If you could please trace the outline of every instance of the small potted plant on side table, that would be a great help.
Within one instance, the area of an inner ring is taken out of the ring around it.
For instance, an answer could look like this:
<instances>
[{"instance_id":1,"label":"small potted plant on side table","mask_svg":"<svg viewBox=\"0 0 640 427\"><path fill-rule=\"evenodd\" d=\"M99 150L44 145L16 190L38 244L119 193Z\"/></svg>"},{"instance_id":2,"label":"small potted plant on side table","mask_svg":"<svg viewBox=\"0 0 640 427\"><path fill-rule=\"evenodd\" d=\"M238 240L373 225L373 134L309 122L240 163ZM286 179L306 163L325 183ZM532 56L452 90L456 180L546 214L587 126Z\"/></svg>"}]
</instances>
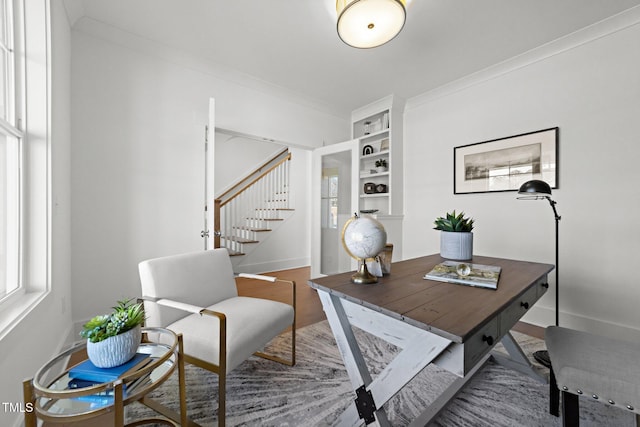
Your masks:
<instances>
[{"instance_id":1,"label":"small potted plant on side table","mask_svg":"<svg viewBox=\"0 0 640 427\"><path fill-rule=\"evenodd\" d=\"M79 333L82 337L87 338L87 354L92 363L99 368L108 368L118 366L127 362L135 355L141 340L141 328L145 319L142 303L133 304L132 299L119 301L110 314L96 316L83 325L83 330Z\"/></svg>"},{"instance_id":2,"label":"small potted plant on side table","mask_svg":"<svg viewBox=\"0 0 640 427\"><path fill-rule=\"evenodd\" d=\"M445 217L440 217L435 220L435 225L434 229L441 231L440 254L443 258L455 260L470 260L473 255L473 228L474 220L465 216L464 211L457 215L455 210L451 213L447 213Z\"/></svg>"}]
</instances>

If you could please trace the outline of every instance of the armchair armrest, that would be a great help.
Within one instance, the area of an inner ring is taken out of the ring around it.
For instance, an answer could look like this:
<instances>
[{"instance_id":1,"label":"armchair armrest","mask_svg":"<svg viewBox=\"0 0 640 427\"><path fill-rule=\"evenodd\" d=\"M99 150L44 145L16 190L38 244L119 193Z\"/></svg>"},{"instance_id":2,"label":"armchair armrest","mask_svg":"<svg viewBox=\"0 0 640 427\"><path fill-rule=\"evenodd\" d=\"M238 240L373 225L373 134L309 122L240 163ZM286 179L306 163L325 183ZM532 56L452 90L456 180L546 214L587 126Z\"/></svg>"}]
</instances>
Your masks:
<instances>
[{"instance_id":1,"label":"armchair armrest","mask_svg":"<svg viewBox=\"0 0 640 427\"><path fill-rule=\"evenodd\" d=\"M177 309L191 313L196 314L203 314L203 312L208 311L203 307L197 306L190 304L165 298L157 298L153 297L143 296L142 299L144 301L148 301L153 302L159 305Z\"/></svg>"},{"instance_id":2,"label":"armchair armrest","mask_svg":"<svg viewBox=\"0 0 640 427\"><path fill-rule=\"evenodd\" d=\"M153 302L159 305L173 308L195 314L212 316L218 318L219 322L219 365L217 366L205 363L208 369L218 373L221 372L226 372L227 361L226 360L227 323L225 314L202 307L165 298L159 298L146 296L142 296L139 300ZM192 358L186 356L188 361Z\"/></svg>"},{"instance_id":3,"label":"armchair armrest","mask_svg":"<svg viewBox=\"0 0 640 427\"><path fill-rule=\"evenodd\" d=\"M241 273L236 276L242 278L252 279L266 281L273 283L284 283L289 284L295 289L296 285L294 281L286 280L271 276L262 275L246 273Z\"/></svg>"},{"instance_id":4,"label":"armchair armrest","mask_svg":"<svg viewBox=\"0 0 640 427\"><path fill-rule=\"evenodd\" d=\"M293 318L291 326L291 360L286 360L279 356L258 351L255 354L261 357L291 366L295 365L296 320L297 314L297 309L296 282L291 280L286 280L271 276L243 273L237 275L238 278L252 279L266 281L276 284L288 285L291 292L291 300L290 304L293 309ZM283 302L280 297L274 298L272 294L268 296L263 296L263 298L270 299Z\"/></svg>"},{"instance_id":5,"label":"armchair armrest","mask_svg":"<svg viewBox=\"0 0 640 427\"><path fill-rule=\"evenodd\" d=\"M270 276L253 274L245 273L241 273L237 275L239 276L237 277L246 278L260 280L272 282L272 283L277 281L278 280L276 277Z\"/></svg>"}]
</instances>

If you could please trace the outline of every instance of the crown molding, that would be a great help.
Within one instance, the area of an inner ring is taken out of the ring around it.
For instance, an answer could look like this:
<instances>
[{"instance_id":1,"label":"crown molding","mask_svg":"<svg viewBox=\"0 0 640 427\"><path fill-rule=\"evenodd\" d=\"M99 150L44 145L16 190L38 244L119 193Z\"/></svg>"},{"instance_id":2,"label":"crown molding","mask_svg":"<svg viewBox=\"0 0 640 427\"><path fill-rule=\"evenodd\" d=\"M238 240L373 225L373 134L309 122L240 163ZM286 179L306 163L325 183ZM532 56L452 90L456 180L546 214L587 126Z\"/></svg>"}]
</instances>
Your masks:
<instances>
[{"instance_id":1,"label":"crown molding","mask_svg":"<svg viewBox=\"0 0 640 427\"><path fill-rule=\"evenodd\" d=\"M70 28L73 27L78 20L85 15L85 11L84 6L82 0L63 0L63 3L66 13Z\"/></svg>"},{"instance_id":2,"label":"crown molding","mask_svg":"<svg viewBox=\"0 0 640 427\"><path fill-rule=\"evenodd\" d=\"M413 109L437 99L445 97L474 86L510 73L544 60L608 36L636 25L640 24L640 5L634 7L588 26L567 35L511 58L456 80L424 93L408 99L406 103L405 111Z\"/></svg>"}]
</instances>

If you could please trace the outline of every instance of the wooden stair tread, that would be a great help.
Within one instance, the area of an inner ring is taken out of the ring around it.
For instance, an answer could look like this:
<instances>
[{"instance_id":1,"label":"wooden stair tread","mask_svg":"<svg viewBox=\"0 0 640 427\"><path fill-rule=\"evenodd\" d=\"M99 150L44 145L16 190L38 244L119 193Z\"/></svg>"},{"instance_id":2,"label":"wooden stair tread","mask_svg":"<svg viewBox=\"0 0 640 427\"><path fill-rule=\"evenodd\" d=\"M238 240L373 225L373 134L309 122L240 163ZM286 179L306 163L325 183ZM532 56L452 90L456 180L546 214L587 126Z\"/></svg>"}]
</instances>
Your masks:
<instances>
[{"instance_id":1,"label":"wooden stair tread","mask_svg":"<svg viewBox=\"0 0 640 427\"><path fill-rule=\"evenodd\" d=\"M228 252L229 252L229 256L233 257L237 256L241 256L245 255L244 253L236 251L231 250L227 248Z\"/></svg>"},{"instance_id":2,"label":"wooden stair tread","mask_svg":"<svg viewBox=\"0 0 640 427\"><path fill-rule=\"evenodd\" d=\"M230 238L225 236L221 236L221 238L226 240L233 241L244 244L255 243L259 243L259 241L251 239L243 238L239 237L235 238Z\"/></svg>"},{"instance_id":3,"label":"wooden stair tread","mask_svg":"<svg viewBox=\"0 0 640 427\"><path fill-rule=\"evenodd\" d=\"M267 232L272 231L272 229L266 228L257 228L243 227L239 227L237 226L232 228L236 229L253 232Z\"/></svg>"}]
</instances>

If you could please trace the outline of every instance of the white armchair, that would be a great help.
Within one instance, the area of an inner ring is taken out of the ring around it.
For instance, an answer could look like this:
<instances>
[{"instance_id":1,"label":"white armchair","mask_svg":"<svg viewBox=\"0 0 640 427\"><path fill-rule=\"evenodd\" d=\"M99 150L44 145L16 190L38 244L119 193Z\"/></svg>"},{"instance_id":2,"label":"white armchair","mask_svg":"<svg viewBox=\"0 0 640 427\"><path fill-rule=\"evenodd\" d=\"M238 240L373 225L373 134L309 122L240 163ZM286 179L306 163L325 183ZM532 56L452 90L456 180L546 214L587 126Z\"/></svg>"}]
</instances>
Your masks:
<instances>
[{"instance_id":1,"label":"white armchair","mask_svg":"<svg viewBox=\"0 0 640 427\"><path fill-rule=\"evenodd\" d=\"M218 418L220 427L225 425L225 397L226 375L253 354L291 366L295 365L295 282L280 280L273 277L256 275L240 275L249 278L290 286L292 295L291 305L266 299L238 296L232 266L227 249L217 249L183 254L147 260L138 265L148 326L165 327L183 335L185 360L219 375L219 397ZM287 359L260 352L270 341L289 327L292 331L291 358Z\"/></svg>"}]
</instances>

